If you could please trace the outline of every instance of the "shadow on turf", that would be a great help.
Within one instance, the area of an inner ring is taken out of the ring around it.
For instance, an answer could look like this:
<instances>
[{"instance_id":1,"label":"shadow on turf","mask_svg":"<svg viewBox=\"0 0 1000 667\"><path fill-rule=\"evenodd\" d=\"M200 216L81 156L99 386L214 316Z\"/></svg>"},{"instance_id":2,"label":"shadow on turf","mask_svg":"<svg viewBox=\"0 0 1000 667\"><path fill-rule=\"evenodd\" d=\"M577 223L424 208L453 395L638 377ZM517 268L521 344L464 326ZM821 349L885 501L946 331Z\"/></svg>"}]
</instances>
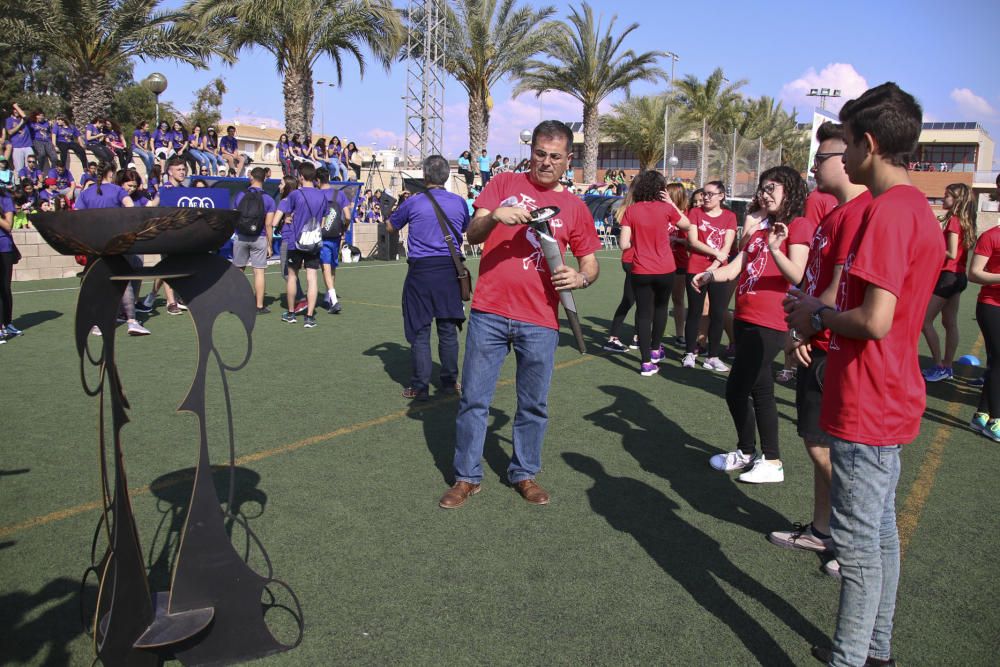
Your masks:
<instances>
[{"instance_id":1,"label":"shadow on turf","mask_svg":"<svg viewBox=\"0 0 1000 667\"><path fill-rule=\"evenodd\" d=\"M411 376L411 365L410 348L395 342L383 342L373 346L363 352L364 356L378 357L382 363L386 374L395 382L404 387L408 387ZM439 363L434 362L431 377L437 376L440 371Z\"/></svg>"},{"instance_id":2,"label":"shadow on turf","mask_svg":"<svg viewBox=\"0 0 1000 667\"><path fill-rule=\"evenodd\" d=\"M692 436L652 405L649 398L637 391L621 386L603 385L598 388L613 399L611 405L583 416L603 430L621 434L623 447L645 470L661 477L697 511L729 523L733 523L760 534L782 529L791 524L785 517L771 508L747 496L729 475L712 470L708 463L710 456L726 451ZM732 439L727 430L726 439Z\"/></svg>"},{"instance_id":3,"label":"shadow on turf","mask_svg":"<svg viewBox=\"0 0 1000 667\"><path fill-rule=\"evenodd\" d=\"M793 661L756 619L752 616L720 585L719 580L759 603L812 645L825 645L829 641L823 633L784 599L746 574L723 553L718 542L678 516L679 505L651 486L631 478L610 476L598 461L582 454L569 452L561 455L571 467L595 480L587 493L592 509L604 517L612 527L633 537L665 572L686 590L697 603L727 626L763 665L794 665Z\"/></svg>"},{"instance_id":4,"label":"shadow on turf","mask_svg":"<svg viewBox=\"0 0 1000 667\"><path fill-rule=\"evenodd\" d=\"M25 331L49 321L57 319L63 315L60 311L44 310L32 313L20 314L13 322L14 326Z\"/></svg>"},{"instance_id":5,"label":"shadow on turf","mask_svg":"<svg viewBox=\"0 0 1000 667\"><path fill-rule=\"evenodd\" d=\"M84 631L81 622L81 586L78 580L61 577L51 581L37 592L19 591L0 594L0 655L3 663L14 662L21 664L32 662L45 665L58 666L75 664L67 647ZM82 594L90 601L96 600L97 586L87 585Z\"/></svg>"},{"instance_id":6,"label":"shadow on turf","mask_svg":"<svg viewBox=\"0 0 1000 667\"><path fill-rule=\"evenodd\" d=\"M457 401L453 401L454 408L443 413L443 406L432 403L424 404L427 409L421 409L421 405L416 403L412 406L407 416L422 423L425 441L436 466L440 472L445 483L450 484L454 482L455 420L454 409L457 409ZM501 443L512 444L510 440L499 435L499 431L508 425L511 419L504 411L491 407L489 411L491 422L487 428L483 456L491 470L507 485L506 472L511 457L504 449Z\"/></svg>"},{"instance_id":7,"label":"shadow on turf","mask_svg":"<svg viewBox=\"0 0 1000 667\"><path fill-rule=\"evenodd\" d=\"M157 479L149 486L157 500L156 509L162 515L149 543L147 563L150 587L154 591L164 591L170 588L174 563L180 544L180 537L186 517L194 480L194 468L188 468L165 474ZM231 512L238 520L226 513L225 527L237 551L246 563L253 565L255 557L261 556L251 548L256 543L240 522L248 522L260 517L264 512L268 496L257 487L261 478L257 472L243 467L236 467ZM223 505L228 502L230 478L228 466L213 466L212 470L216 493Z\"/></svg>"}]
</instances>

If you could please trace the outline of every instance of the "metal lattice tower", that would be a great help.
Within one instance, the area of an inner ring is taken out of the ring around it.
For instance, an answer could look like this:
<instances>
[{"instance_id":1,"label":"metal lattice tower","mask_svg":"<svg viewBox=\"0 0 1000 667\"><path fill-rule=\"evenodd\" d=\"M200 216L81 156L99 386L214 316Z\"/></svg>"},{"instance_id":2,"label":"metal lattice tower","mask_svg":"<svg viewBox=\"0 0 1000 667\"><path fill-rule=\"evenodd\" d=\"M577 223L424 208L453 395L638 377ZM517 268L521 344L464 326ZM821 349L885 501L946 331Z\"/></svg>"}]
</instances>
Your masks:
<instances>
[{"instance_id":1,"label":"metal lattice tower","mask_svg":"<svg viewBox=\"0 0 1000 667\"><path fill-rule=\"evenodd\" d=\"M406 116L402 152L403 167L408 167L420 162L429 155L442 153L443 147L444 83L445 74L444 61L446 42L446 0L408 0L408 14L417 20L418 29L409 31L407 39L407 72L405 102Z\"/></svg>"}]
</instances>

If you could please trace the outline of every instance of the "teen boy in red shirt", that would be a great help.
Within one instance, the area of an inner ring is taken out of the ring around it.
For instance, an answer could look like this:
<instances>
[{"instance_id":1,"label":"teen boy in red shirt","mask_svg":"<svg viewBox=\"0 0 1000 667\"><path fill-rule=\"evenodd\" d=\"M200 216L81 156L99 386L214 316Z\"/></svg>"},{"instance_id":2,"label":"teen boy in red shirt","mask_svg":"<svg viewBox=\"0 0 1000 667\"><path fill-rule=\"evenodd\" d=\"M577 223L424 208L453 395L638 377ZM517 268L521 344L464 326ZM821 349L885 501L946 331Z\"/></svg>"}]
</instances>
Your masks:
<instances>
[{"instance_id":1,"label":"teen boy in red shirt","mask_svg":"<svg viewBox=\"0 0 1000 667\"><path fill-rule=\"evenodd\" d=\"M927 397L918 362L918 342L925 312L936 281L937 273L926 268L942 264L945 250L940 228L923 194L911 185L906 166L921 131L922 109L915 99L890 81L845 104L839 115L845 127L845 168L851 182L866 185L873 196L845 260L834 308L801 292L792 293L786 303L788 324L805 337L827 328L831 333L819 427L832 437L830 453L832 467L831 530L842 579L837 625L831 650L815 646L813 654L835 667L894 664L891 657L891 634L899 572L900 551L894 501L900 470L900 448L917 437Z\"/></svg>"}]
</instances>

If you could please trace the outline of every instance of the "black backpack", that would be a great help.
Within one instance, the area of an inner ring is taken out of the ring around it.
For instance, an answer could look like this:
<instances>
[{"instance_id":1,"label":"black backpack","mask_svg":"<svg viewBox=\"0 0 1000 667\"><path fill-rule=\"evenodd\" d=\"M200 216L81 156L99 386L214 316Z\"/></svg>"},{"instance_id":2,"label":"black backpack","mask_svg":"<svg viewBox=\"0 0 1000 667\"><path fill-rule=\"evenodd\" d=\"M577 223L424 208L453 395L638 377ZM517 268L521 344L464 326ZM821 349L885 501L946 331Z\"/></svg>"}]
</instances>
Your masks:
<instances>
[{"instance_id":1,"label":"black backpack","mask_svg":"<svg viewBox=\"0 0 1000 667\"><path fill-rule=\"evenodd\" d=\"M237 233L248 236L258 236L264 224L266 214L262 192L257 190L248 190L238 204L237 209L240 215L236 225Z\"/></svg>"},{"instance_id":2,"label":"black backpack","mask_svg":"<svg viewBox=\"0 0 1000 667\"><path fill-rule=\"evenodd\" d=\"M345 224L344 223L342 210L338 207L336 199L330 203L327 215L322 224L322 238L330 240L339 238L343 236Z\"/></svg>"}]
</instances>

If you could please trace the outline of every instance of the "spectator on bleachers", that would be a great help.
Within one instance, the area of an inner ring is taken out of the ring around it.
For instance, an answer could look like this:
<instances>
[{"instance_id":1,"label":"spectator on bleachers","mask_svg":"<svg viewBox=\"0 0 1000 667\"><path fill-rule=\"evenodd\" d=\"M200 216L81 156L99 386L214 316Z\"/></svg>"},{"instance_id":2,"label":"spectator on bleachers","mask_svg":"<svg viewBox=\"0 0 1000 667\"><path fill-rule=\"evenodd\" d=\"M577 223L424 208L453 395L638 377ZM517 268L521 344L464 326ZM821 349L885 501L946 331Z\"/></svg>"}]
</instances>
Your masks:
<instances>
[{"instance_id":1,"label":"spectator on bleachers","mask_svg":"<svg viewBox=\"0 0 1000 667\"><path fill-rule=\"evenodd\" d=\"M98 165L96 162L91 161L91 162L86 163L86 169L82 175L80 181L80 189L83 190L90 184L95 183L98 179L97 173Z\"/></svg>"},{"instance_id":2,"label":"spectator on bleachers","mask_svg":"<svg viewBox=\"0 0 1000 667\"><path fill-rule=\"evenodd\" d=\"M29 155L26 159L25 166L20 169L17 174L17 181L22 182L26 179L32 181L37 187L42 182L42 171L38 168L37 159L34 155Z\"/></svg>"},{"instance_id":3,"label":"spectator on bleachers","mask_svg":"<svg viewBox=\"0 0 1000 667\"><path fill-rule=\"evenodd\" d=\"M147 177L151 172L156 159L152 149L150 130L148 121L141 121L137 126L133 133L132 144L132 153L140 158L145 166Z\"/></svg>"},{"instance_id":4,"label":"spectator on bleachers","mask_svg":"<svg viewBox=\"0 0 1000 667\"><path fill-rule=\"evenodd\" d=\"M57 163L47 174L47 179L53 179L56 183L56 187L60 194L70 200L75 199L77 191L76 182L71 172L65 167L61 163Z\"/></svg>"},{"instance_id":5,"label":"spectator on bleachers","mask_svg":"<svg viewBox=\"0 0 1000 667\"><path fill-rule=\"evenodd\" d=\"M474 173L472 170L471 161L472 157L470 151L467 150L462 152L457 161L458 170L460 175L464 178L466 185L467 191L471 190L474 180Z\"/></svg>"},{"instance_id":6,"label":"spectator on bleachers","mask_svg":"<svg viewBox=\"0 0 1000 667\"><path fill-rule=\"evenodd\" d=\"M12 165L16 173L25 165L27 157L33 153L31 134L26 115L17 103L13 103L10 117L5 122L7 139L10 143L12 150Z\"/></svg>"},{"instance_id":7,"label":"spectator on bleachers","mask_svg":"<svg viewBox=\"0 0 1000 667\"><path fill-rule=\"evenodd\" d=\"M362 160L360 152L354 141L351 141L347 143L341 158L353 173L353 177L355 181L361 181L361 176Z\"/></svg>"},{"instance_id":8,"label":"spectator on bleachers","mask_svg":"<svg viewBox=\"0 0 1000 667\"><path fill-rule=\"evenodd\" d=\"M226 162L222 157L220 153L219 137L217 131L214 127L210 127L206 131L203 151L211 162L211 171L213 175L225 175L224 172L226 166Z\"/></svg>"},{"instance_id":9,"label":"spectator on bleachers","mask_svg":"<svg viewBox=\"0 0 1000 667\"><path fill-rule=\"evenodd\" d=\"M279 164L281 167L283 176L288 176L294 174L294 169L292 165L290 150L291 147L286 133L280 134L276 147Z\"/></svg>"},{"instance_id":10,"label":"spectator on bleachers","mask_svg":"<svg viewBox=\"0 0 1000 667\"><path fill-rule=\"evenodd\" d=\"M95 116L85 128L85 136L86 148L96 157L99 162L106 163L113 163L115 158L114 154L105 144L106 135L104 129L104 123L102 118Z\"/></svg>"},{"instance_id":11,"label":"spectator on bleachers","mask_svg":"<svg viewBox=\"0 0 1000 667\"><path fill-rule=\"evenodd\" d=\"M53 133L59 156L59 163L69 169L68 155L71 151L79 158L81 171L86 168L87 158L80 131L63 116L59 114L56 118Z\"/></svg>"},{"instance_id":12,"label":"spectator on bleachers","mask_svg":"<svg viewBox=\"0 0 1000 667\"><path fill-rule=\"evenodd\" d=\"M165 166L165 162L174 154L172 143L173 134L168 121L164 120L159 122L156 130L152 133L152 146L154 155L160 162L161 171Z\"/></svg>"},{"instance_id":13,"label":"spectator on bleachers","mask_svg":"<svg viewBox=\"0 0 1000 667\"><path fill-rule=\"evenodd\" d=\"M46 171L57 162L56 148L52 139L52 125L41 110L34 110L30 116L30 129L32 137L32 147L40 170Z\"/></svg>"},{"instance_id":14,"label":"spectator on bleachers","mask_svg":"<svg viewBox=\"0 0 1000 667\"><path fill-rule=\"evenodd\" d=\"M221 139L220 144L220 154L229 166L231 172L236 171L234 175L239 176L248 162L246 155L238 152L238 142L235 136L236 130L235 126L229 125L226 130L226 136Z\"/></svg>"},{"instance_id":15,"label":"spectator on bleachers","mask_svg":"<svg viewBox=\"0 0 1000 667\"><path fill-rule=\"evenodd\" d=\"M116 122L105 118L104 127L105 125L106 143L107 147L112 151L117 158L121 168L126 169L132 160L132 154L129 146L121 132L120 126Z\"/></svg>"},{"instance_id":16,"label":"spectator on bleachers","mask_svg":"<svg viewBox=\"0 0 1000 667\"><path fill-rule=\"evenodd\" d=\"M204 175L208 175L208 173L215 165L214 159L210 159L209 155L205 151L205 137L202 133L202 129L199 124L195 124L192 129L188 137L189 146L188 150L200 167L198 173L205 171Z\"/></svg>"},{"instance_id":17,"label":"spectator on bleachers","mask_svg":"<svg viewBox=\"0 0 1000 667\"><path fill-rule=\"evenodd\" d=\"M189 133L183 123L179 120L175 120L172 125L172 131L170 141L175 157L180 157L186 164L189 173L197 173L198 166L198 162L190 150Z\"/></svg>"}]
</instances>

